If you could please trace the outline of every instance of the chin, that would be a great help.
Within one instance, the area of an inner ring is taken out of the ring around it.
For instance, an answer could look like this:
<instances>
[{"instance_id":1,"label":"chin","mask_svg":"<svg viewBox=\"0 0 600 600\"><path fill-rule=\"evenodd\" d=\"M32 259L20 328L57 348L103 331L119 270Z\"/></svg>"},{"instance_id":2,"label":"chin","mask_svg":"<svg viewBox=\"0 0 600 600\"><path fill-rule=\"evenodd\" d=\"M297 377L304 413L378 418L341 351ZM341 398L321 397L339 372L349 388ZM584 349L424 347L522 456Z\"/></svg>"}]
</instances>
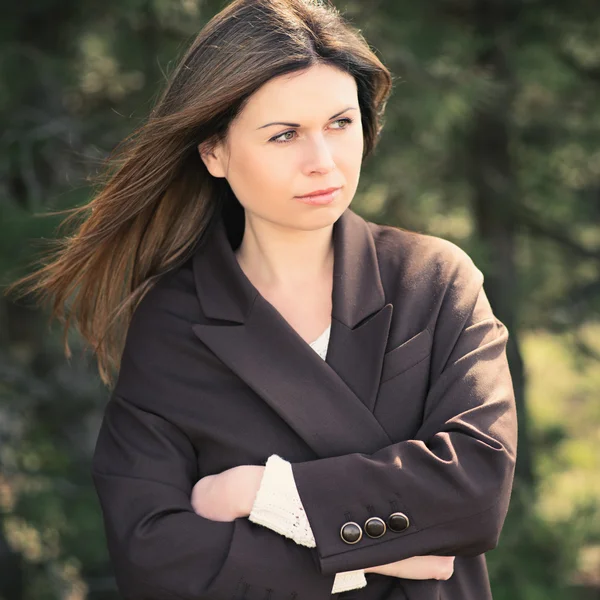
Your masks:
<instances>
[{"instance_id":1,"label":"chin","mask_svg":"<svg viewBox=\"0 0 600 600\"><path fill-rule=\"evenodd\" d=\"M293 228L305 230L313 230L332 226L346 210L347 206L338 206L333 203L331 205L321 206L312 211L308 211L299 218L297 218L289 225Z\"/></svg>"}]
</instances>

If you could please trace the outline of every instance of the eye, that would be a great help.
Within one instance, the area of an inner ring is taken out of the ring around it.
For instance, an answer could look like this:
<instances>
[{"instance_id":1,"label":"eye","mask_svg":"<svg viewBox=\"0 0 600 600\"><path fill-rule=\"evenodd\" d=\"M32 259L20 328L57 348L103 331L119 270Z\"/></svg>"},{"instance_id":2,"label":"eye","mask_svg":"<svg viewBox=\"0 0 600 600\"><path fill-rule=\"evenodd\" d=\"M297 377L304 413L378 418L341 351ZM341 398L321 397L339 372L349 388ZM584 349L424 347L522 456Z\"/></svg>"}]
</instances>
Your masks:
<instances>
[{"instance_id":1,"label":"eye","mask_svg":"<svg viewBox=\"0 0 600 600\"><path fill-rule=\"evenodd\" d=\"M294 130L289 130L270 139L269 142L282 143L289 143L293 138L281 139L288 134L293 134L297 132ZM336 129L341 130L347 129L349 125L353 122L353 118L345 117L335 121L333 123L346 122L346 126Z\"/></svg>"}]
</instances>

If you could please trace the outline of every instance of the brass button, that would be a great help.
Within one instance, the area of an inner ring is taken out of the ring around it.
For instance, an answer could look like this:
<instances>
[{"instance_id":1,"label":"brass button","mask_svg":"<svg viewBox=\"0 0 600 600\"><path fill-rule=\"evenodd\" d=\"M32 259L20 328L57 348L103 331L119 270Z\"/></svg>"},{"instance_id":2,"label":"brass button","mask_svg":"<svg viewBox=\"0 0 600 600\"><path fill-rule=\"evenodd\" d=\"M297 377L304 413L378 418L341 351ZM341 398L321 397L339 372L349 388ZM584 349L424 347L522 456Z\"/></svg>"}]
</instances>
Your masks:
<instances>
[{"instance_id":1,"label":"brass button","mask_svg":"<svg viewBox=\"0 0 600 600\"><path fill-rule=\"evenodd\" d=\"M354 544L358 542L362 537L363 533L361 527L357 523L349 521L344 524L340 530L340 534L343 541L348 544Z\"/></svg>"},{"instance_id":2,"label":"brass button","mask_svg":"<svg viewBox=\"0 0 600 600\"><path fill-rule=\"evenodd\" d=\"M387 522L388 526L391 530L395 532L399 532L403 531L408 528L409 524L409 519L404 513L400 512L396 512L391 514L388 518Z\"/></svg>"},{"instance_id":3,"label":"brass button","mask_svg":"<svg viewBox=\"0 0 600 600\"><path fill-rule=\"evenodd\" d=\"M378 538L385 534L386 529L386 525L382 518L376 517L371 517L365 521L364 530L367 535L372 538Z\"/></svg>"}]
</instances>

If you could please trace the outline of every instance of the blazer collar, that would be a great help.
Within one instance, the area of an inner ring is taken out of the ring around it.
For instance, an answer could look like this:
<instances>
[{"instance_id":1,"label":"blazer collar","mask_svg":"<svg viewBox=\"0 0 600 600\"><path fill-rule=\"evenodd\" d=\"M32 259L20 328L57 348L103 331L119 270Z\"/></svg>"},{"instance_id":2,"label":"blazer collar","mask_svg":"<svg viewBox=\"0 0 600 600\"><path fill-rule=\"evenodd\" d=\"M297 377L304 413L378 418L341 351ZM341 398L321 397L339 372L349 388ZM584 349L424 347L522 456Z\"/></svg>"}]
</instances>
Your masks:
<instances>
[{"instance_id":1,"label":"blazer collar","mask_svg":"<svg viewBox=\"0 0 600 600\"><path fill-rule=\"evenodd\" d=\"M386 303L373 236L366 221L348 207L333 225L334 261L332 299L332 323L328 350L325 361L307 344L275 308L263 297L246 276L236 259L223 218L219 216L193 258L194 275L197 294L206 322L192 324L196 336L260 396L308 443L318 456L330 456L360 451L373 452L391 441L373 414L393 309L392 305Z\"/></svg>"},{"instance_id":2,"label":"blazer collar","mask_svg":"<svg viewBox=\"0 0 600 600\"><path fill-rule=\"evenodd\" d=\"M384 306L385 300L373 238L366 222L349 208L338 218L333 227L334 261L332 303L332 317L351 329ZM244 323L259 292L244 274L234 254L223 219L220 215L216 220L212 237L195 256L195 273L198 295L204 315L209 318Z\"/></svg>"}]
</instances>

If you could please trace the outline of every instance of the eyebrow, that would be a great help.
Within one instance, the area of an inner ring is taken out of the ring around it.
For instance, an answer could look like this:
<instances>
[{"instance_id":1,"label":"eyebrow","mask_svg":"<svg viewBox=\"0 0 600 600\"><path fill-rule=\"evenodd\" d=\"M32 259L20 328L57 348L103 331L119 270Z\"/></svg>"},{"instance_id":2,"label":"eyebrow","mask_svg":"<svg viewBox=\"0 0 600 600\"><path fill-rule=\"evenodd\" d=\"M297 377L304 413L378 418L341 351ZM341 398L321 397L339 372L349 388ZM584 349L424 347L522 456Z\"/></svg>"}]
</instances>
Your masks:
<instances>
[{"instance_id":1,"label":"eyebrow","mask_svg":"<svg viewBox=\"0 0 600 600\"><path fill-rule=\"evenodd\" d=\"M279 125L293 127L300 127L301 125L297 123L281 122L273 122L264 125L256 129L261 129L267 127L275 125ZM338 116L349 110L357 110L356 107L348 107L343 110L331 116L329 120L333 119Z\"/></svg>"}]
</instances>

